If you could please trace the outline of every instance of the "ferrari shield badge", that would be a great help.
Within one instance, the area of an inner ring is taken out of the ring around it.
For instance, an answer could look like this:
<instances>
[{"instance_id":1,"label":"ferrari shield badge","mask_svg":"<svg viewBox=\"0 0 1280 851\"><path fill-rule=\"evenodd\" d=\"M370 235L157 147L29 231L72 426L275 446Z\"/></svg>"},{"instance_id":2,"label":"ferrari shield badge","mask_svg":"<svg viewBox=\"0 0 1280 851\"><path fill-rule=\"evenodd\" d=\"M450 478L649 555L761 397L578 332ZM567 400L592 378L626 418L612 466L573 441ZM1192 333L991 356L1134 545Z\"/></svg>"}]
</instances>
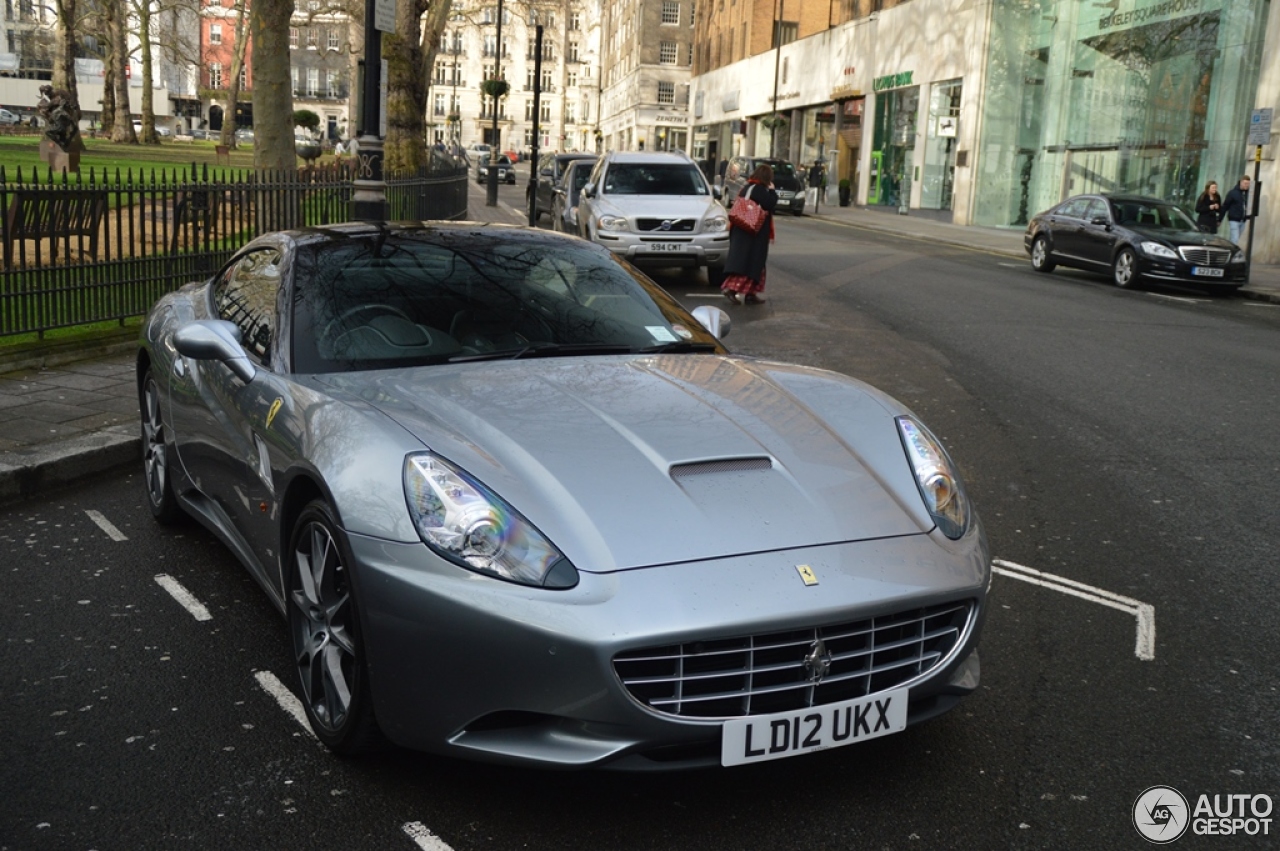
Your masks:
<instances>
[{"instance_id":1,"label":"ferrari shield badge","mask_svg":"<svg viewBox=\"0 0 1280 851\"><path fill-rule=\"evenodd\" d=\"M806 564L800 564L795 566L802 580L806 586L818 585L818 579L816 574L810 566Z\"/></svg>"}]
</instances>

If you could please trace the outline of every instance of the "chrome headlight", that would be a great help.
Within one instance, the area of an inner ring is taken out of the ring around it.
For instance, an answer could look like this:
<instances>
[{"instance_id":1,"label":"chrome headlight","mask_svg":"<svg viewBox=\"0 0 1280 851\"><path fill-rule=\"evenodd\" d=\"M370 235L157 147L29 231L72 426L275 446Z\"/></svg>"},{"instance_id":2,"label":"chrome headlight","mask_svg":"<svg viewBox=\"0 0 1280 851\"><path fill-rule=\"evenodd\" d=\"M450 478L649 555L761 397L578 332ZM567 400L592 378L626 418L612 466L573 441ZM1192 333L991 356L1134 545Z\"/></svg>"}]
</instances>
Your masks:
<instances>
[{"instance_id":1,"label":"chrome headlight","mask_svg":"<svg viewBox=\"0 0 1280 851\"><path fill-rule=\"evenodd\" d=\"M1237 249L1232 255L1230 261L1232 263L1243 263L1246 259L1244 251L1241 249Z\"/></svg>"},{"instance_id":2,"label":"chrome headlight","mask_svg":"<svg viewBox=\"0 0 1280 851\"><path fill-rule=\"evenodd\" d=\"M1140 246L1141 250L1150 256L1174 259L1178 259L1178 254L1172 249L1159 243L1148 241L1143 241Z\"/></svg>"},{"instance_id":3,"label":"chrome headlight","mask_svg":"<svg viewBox=\"0 0 1280 851\"><path fill-rule=\"evenodd\" d=\"M711 233L723 231L727 228L727 217L723 210L713 212L702 220L702 232L707 233Z\"/></svg>"},{"instance_id":4,"label":"chrome headlight","mask_svg":"<svg viewBox=\"0 0 1280 851\"><path fill-rule=\"evenodd\" d=\"M939 528L948 538L959 539L966 533L970 525L971 513L962 482L951 460L935 437L919 422L908 416L900 416L896 420L902 441L927 510Z\"/></svg>"},{"instance_id":5,"label":"chrome headlight","mask_svg":"<svg viewBox=\"0 0 1280 851\"><path fill-rule=\"evenodd\" d=\"M551 588L568 588L577 584L577 571L556 547L503 500L454 466L428 451L407 455L404 467L404 489L411 518L424 543L442 557L474 571L519 584Z\"/></svg>"},{"instance_id":6,"label":"chrome headlight","mask_svg":"<svg viewBox=\"0 0 1280 851\"><path fill-rule=\"evenodd\" d=\"M598 217L598 225L601 230L614 231L624 231L628 230L628 225L625 217L616 216L605 214Z\"/></svg>"}]
</instances>

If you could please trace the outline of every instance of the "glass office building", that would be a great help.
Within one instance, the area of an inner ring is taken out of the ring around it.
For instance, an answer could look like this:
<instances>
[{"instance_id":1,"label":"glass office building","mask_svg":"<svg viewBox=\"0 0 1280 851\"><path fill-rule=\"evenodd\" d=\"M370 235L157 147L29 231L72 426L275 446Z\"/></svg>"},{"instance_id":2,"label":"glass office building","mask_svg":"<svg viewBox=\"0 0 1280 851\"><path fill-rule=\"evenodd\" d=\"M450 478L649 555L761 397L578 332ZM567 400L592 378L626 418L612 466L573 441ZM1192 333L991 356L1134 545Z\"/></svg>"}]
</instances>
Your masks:
<instances>
[{"instance_id":1,"label":"glass office building","mask_svg":"<svg viewBox=\"0 0 1280 851\"><path fill-rule=\"evenodd\" d=\"M1071 195L1086 192L1134 192L1192 205L1208 180L1216 180L1224 194L1247 169L1246 139L1257 86L1269 1L1262 0L993 0L979 151L974 225L1024 225L1030 216Z\"/></svg>"}]
</instances>

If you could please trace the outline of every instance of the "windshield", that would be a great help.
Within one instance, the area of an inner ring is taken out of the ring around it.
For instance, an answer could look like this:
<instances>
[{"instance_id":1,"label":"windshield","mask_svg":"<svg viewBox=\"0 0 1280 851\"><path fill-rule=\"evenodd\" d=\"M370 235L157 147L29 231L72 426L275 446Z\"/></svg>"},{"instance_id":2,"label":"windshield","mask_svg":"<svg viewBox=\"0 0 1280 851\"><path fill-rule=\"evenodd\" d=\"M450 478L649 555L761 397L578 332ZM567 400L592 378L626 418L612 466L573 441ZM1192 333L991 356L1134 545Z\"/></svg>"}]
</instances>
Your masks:
<instances>
[{"instance_id":1,"label":"windshield","mask_svg":"<svg viewBox=\"0 0 1280 851\"><path fill-rule=\"evenodd\" d=\"M700 171L693 164L667 163L616 163L609 166L604 177L603 192L607 194L631 195L708 195L709 191Z\"/></svg>"},{"instance_id":2,"label":"windshield","mask_svg":"<svg viewBox=\"0 0 1280 851\"><path fill-rule=\"evenodd\" d=\"M1177 206L1164 203L1133 201L1113 201L1116 219L1120 225L1135 226L1146 229L1163 229L1181 231L1196 231L1197 227L1190 217Z\"/></svg>"},{"instance_id":3,"label":"windshield","mask_svg":"<svg viewBox=\"0 0 1280 851\"><path fill-rule=\"evenodd\" d=\"M650 351L662 348L725 352L712 335L663 290L639 272L594 245L513 230L432 229L326 242L300 248L294 263L294 346L295 372L333 372L440 363L494 357L514 357Z\"/></svg>"}]
</instances>

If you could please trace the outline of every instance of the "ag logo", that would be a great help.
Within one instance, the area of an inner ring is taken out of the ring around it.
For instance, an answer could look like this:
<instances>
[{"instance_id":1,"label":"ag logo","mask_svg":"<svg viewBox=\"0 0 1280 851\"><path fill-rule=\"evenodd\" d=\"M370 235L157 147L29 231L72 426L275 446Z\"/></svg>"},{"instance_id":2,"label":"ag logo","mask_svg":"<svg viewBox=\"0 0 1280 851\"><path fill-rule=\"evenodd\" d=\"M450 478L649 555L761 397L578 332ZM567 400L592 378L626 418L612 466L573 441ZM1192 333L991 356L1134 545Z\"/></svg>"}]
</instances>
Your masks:
<instances>
[{"instance_id":1,"label":"ag logo","mask_svg":"<svg viewBox=\"0 0 1280 851\"><path fill-rule=\"evenodd\" d=\"M1153 786L1144 791L1134 803L1132 818L1135 827L1144 838L1155 844L1168 844L1180 838L1188 827L1190 814L1186 799L1177 790L1167 786Z\"/></svg>"}]
</instances>

